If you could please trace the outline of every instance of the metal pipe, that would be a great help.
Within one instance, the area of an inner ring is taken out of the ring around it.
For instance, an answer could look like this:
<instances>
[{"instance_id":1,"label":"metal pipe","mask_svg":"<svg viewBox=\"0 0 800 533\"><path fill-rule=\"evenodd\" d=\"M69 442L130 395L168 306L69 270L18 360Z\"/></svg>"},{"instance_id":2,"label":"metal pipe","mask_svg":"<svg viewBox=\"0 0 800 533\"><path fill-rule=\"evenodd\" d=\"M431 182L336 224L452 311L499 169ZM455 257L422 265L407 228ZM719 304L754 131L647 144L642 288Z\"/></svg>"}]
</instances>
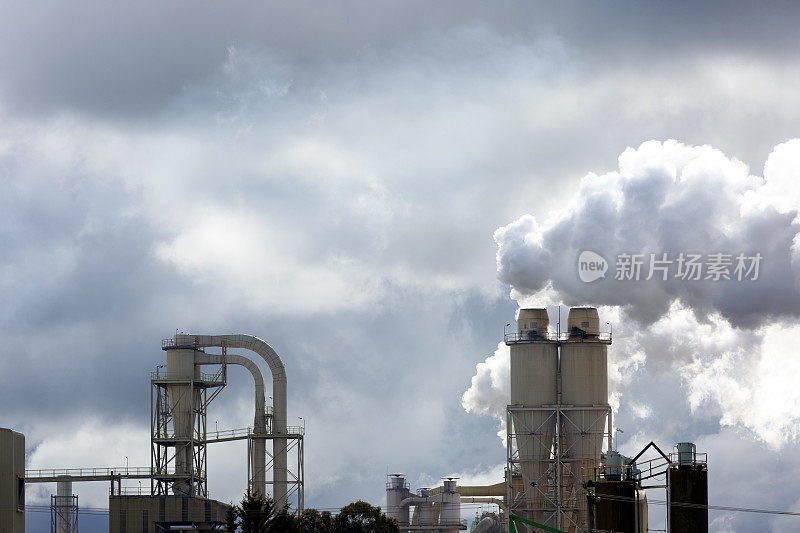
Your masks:
<instances>
[{"instance_id":1,"label":"metal pipe","mask_svg":"<svg viewBox=\"0 0 800 533\"><path fill-rule=\"evenodd\" d=\"M257 435L266 433L265 396L265 384L262 373L256 364L248 358L237 355L215 355L196 352L195 359L195 365L204 365L228 363L242 366L249 370L254 379L255 389L255 400L254 433ZM253 446L251 451L253 465L266 465L266 437L253 436ZM262 495L266 495L265 472L263 468L254 468L251 491L259 491Z\"/></svg>"},{"instance_id":2,"label":"metal pipe","mask_svg":"<svg viewBox=\"0 0 800 533\"><path fill-rule=\"evenodd\" d=\"M502 499L486 497L464 497L462 492L461 503L487 503L497 505L505 511L506 507L505 503Z\"/></svg>"},{"instance_id":3,"label":"metal pipe","mask_svg":"<svg viewBox=\"0 0 800 533\"><path fill-rule=\"evenodd\" d=\"M271 371L273 379L273 433L277 435L286 435L287 415L286 399L287 393L287 378L284 366L276 352L264 341L254 336L243 334L209 335L176 334L174 338L176 345L182 345L198 347L222 347L246 349L256 353L262 357L268 365ZM279 509L288 504L287 493L287 438L276 437L272 439L273 445L273 473L274 495L276 505ZM265 479L266 462L259 462L254 464L254 479ZM263 486L267 485L264 480Z\"/></svg>"},{"instance_id":4,"label":"metal pipe","mask_svg":"<svg viewBox=\"0 0 800 533\"><path fill-rule=\"evenodd\" d=\"M505 496L505 483L501 482L493 485L478 486L458 485L458 492L463 496L472 496L476 497L483 496L497 496L501 497ZM428 494L432 496L444 492L444 486L439 486L429 490Z\"/></svg>"}]
</instances>

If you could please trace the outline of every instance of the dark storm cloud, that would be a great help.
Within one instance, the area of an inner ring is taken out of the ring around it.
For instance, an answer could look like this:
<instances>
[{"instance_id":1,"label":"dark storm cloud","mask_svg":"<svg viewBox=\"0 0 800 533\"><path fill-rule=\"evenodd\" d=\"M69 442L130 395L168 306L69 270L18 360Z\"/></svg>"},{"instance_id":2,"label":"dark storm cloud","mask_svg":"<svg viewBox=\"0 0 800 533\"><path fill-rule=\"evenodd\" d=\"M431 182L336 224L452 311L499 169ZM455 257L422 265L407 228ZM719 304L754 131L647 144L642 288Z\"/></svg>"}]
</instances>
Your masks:
<instances>
[{"instance_id":1,"label":"dark storm cloud","mask_svg":"<svg viewBox=\"0 0 800 533\"><path fill-rule=\"evenodd\" d=\"M522 42L550 35L566 42L586 64L604 68L627 62L668 61L715 50L772 57L794 54L798 43L798 5L792 2L720 4L687 2L652 3L614 2L506 3L489 7L479 2L404 3L351 1L332 4L321 2L281 3L141 2L134 4L84 2L6 3L0 27L0 67L4 73L0 91L7 105L32 113L52 112L65 108L140 118L169 104L185 88L209 78L224 63L229 45L266 50L303 65L310 77L320 65L345 62L364 55L382 55L431 36L446 34L464 27L485 28L487 32ZM481 52L481 43L474 43L459 53L470 55Z\"/></svg>"}]
</instances>

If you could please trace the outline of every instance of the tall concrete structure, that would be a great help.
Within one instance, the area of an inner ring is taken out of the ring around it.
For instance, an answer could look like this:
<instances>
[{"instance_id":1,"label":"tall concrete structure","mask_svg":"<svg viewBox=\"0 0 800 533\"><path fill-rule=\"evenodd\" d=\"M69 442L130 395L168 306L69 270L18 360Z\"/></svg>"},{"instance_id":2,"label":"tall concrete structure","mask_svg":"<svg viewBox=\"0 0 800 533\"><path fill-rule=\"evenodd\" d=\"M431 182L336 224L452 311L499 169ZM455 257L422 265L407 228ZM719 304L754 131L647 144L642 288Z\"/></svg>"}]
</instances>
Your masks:
<instances>
[{"instance_id":1,"label":"tall concrete structure","mask_svg":"<svg viewBox=\"0 0 800 533\"><path fill-rule=\"evenodd\" d=\"M7 533L25 533L25 440L24 435L6 428L0 428L0 531Z\"/></svg>"},{"instance_id":2,"label":"tall concrete structure","mask_svg":"<svg viewBox=\"0 0 800 533\"><path fill-rule=\"evenodd\" d=\"M560 455L564 465L569 465L569 476L561 476L567 480L564 496L566 523L561 523L570 531L588 531L588 509L581 471L582 466L593 467L599 464L604 438L610 429L610 409L608 401L607 346L611 342L609 338L601 338L597 310L593 308L571 308L568 316L566 337L560 341L561 405L565 407L560 420Z\"/></svg>"},{"instance_id":3,"label":"tall concrete structure","mask_svg":"<svg viewBox=\"0 0 800 533\"><path fill-rule=\"evenodd\" d=\"M57 494L51 496L51 529L58 533L76 533L78 530L78 497L73 494L73 482L67 478L57 482Z\"/></svg>"},{"instance_id":4,"label":"tall concrete structure","mask_svg":"<svg viewBox=\"0 0 800 533\"><path fill-rule=\"evenodd\" d=\"M607 368L607 347L611 342L610 335L600 333L598 311L593 308L572 308L564 329L559 322L556 333L551 331L546 309L521 309L518 316L516 333L507 334L505 341L510 348L511 392L507 425L507 498L512 512L536 522L570 532L588 531L588 508L582 480L582 468L599 465L604 439L608 439L611 428L611 410L608 403Z\"/></svg>"},{"instance_id":5,"label":"tall concrete structure","mask_svg":"<svg viewBox=\"0 0 800 533\"><path fill-rule=\"evenodd\" d=\"M539 523L545 523L552 513L552 476L548 477L553 449L557 418L553 406L557 405L558 351L558 342L549 332L549 320L546 309L523 309L519 311L517 334L510 349L511 387L510 411L519 467L521 471L523 491L516 510L523 511L527 517Z\"/></svg>"}]
</instances>

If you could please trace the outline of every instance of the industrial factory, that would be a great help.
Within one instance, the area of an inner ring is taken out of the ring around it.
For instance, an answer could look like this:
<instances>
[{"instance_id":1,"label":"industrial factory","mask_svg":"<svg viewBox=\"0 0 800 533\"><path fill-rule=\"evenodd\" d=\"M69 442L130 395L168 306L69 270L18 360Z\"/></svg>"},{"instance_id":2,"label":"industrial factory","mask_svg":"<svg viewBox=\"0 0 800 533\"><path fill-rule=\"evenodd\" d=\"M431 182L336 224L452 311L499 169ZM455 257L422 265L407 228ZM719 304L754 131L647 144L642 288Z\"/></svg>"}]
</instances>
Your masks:
<instances>
[{"instance_id":1,"label":"industrial factory","mask_svg":"<svg viewBox=\"0 0 800 533\"><path fill-rule=\"evenodd\" d=\"M653 442L632 459L614 451L612 411L608 401L607 349L612 342L611 332L601 332L597 308L570 308L565 329L560 320L553 332L546 309L520 309L517 319L517 332L505 333L505 342L510 348L510 400L507 407L505 479L488 486L458 486L455 480L446 480L441 487L411 493L403 474L392 474L387 484L386 513L398 520L401 532L420 531L456 532L467 528L466 522L459 522L454 511L462 502L497 504L498 513L481 521L473 530L481 533L490 531L606 532L643 533L649 530L645 489L664 489L667 503L667 531L674 533L700 533L708 531L708 499L706 459L691 443L680 443L666 454Z\"/></svg>"},{"instance_id":2,"label":"industrial factory","mask_svg":"<svg viewBox=\"0 0 800 533\"><path fill-rule=\"evenodd\" d=\"M444 478L440 487L411 489L403 473L388 475L384 513L397 521L401 532L432 531L452 533L468 529L461 504L484 504L497 509L473 526L473 532L488 533L497 531L600 532L645 533L648 529L647 488L665 491L668 533L701 533L708 530L708 490L706 458L690 443L679 443L665 452L653 441L634 457L625 457L614 449L612 411L608 401L607 351L612 342L611 332L601 331L598 313L595 308L570 308L564 328L560 321L551 329L547 309L520 309L515 332L504 334L510 350L510 396L507 407L505 477L487 486L459 485L457 478ZM18 533L25 531L25 484L55 482L58 489L51 499L51 530L58 533L77 533L78 501L76 486L85 481L109 482L109 525L111 533L182 530L215 531L223 526L227 505L207 497L206 446L220 441L247 440L248 490L272 495L279 508L288 503L298 513L304 509L303 428L287 426L287 376L281 359L265 341L249 335L176 335L162 343L167 362L151 374L151 463L149 467L25 470L24 435L8 429L0 429L0 531ZM253 377L255 408L252 428L207 432L207 407L226 385L229 364L245 367ZM272 374L272 404L267 404L264 376L250 357L228 353L229 349L245 350L264 359ZM126 479L150 480L148 494L129 494L121 484Z\"/></svg>"},{"instance_id":3,"label":"industrial factory","mask_svg":"<svg viewBox=\"0 0 800 533\"><path fill-rule=\"evenodd\" d=\"M57 494L51 497L51 530L55 533L78 533L78 498L72 491L80 482L103 481L109 482L109 530L114 533L182 530L221 531L228 505L208 498L206 466L208 444L237 440L247 440L248 491L271 495L280 508L289 502L293 509L302 511L304 494L303 428L287 426L287 376L281 359L265 341L250 335L177 335L162 342L167 362L151 374L151 463L149 467L25 470L25 449L24 434L0 428L0 532L21 533L25 531L25 485L33 483L57 483ZM226 385L228 365L244 366L253 377L255 408L253 427L207 432L207 407ZM228 353L228 349L243 349L263 358L272 373L272 405L267 405L264 378L257 365L248 357ZM150 480L149 494L128 493L121 484L128 479ZM268 440L271 444L271 454L266 453ZM290 468L289 456L296 459Z\"/></svg>"}]
</instances>

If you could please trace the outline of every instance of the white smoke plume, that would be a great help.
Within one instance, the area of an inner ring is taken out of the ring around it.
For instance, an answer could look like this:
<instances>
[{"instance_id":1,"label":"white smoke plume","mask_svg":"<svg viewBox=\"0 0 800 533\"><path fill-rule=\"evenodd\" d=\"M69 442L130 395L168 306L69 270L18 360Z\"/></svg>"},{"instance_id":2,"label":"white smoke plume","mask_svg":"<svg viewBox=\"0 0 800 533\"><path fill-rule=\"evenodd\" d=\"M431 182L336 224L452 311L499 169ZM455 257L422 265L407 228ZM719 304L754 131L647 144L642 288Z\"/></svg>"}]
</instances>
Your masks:
<instances>
[{"instance_id":1,"label":"white smoke plume","mask_svg":"<svg viewBox=\"0 0 800 533\"><path fill-rule=\"evenodd\" d=\"M500 280L510 285L517 300L550 286L566 304L620 305L633 319L648 325L666 314L672 302L678 300L702 317L716 311L736 326L755 327L776 318L800 317L800 257L800 222L797 218L800 205L800 138L777 146L766 163L763 178L751 175L746 165L709 146L687 146L674 141L644 143L637 149L628 148L619 156L619 170L601 175L588 174L581 182L572 201L563 211L541 223L529 214L496 231L498 273ZM680 253L708 255L718 253L750 256L762 254L758 280L721 282L710 280L688 281L670 276L662 282L659 271L646 283L650 254L676 261ZM610 262L609 275L593 283L582 283L577 274L577 258L584 249L597 252ZM614 280L614 263L619 254L644 254L641 281Z\"/></svg>"},{"instance_id":2,"label":"white smoke plume","mask_svg":"<svg viewBox=\"0 0 800 533\"><path fill-rule=\"evenodd\" d=\"M800 138L776 146L766 161L762 177L753 175L743 163L710 146L688 146L673 140L645 142L636 149L628 148L620 155L618 170L600 175L591 173L584 177L567 207L540 222L530 214L496 230L498 278L512 287L511 295L522 307L563 304L599 306L602 321L614 322L614 342L609 353L610 401L617 411L626 384L643 365L680 376L688 408L693 412L702 409L718 413L720 426L743 426L773 449L800 438L800 396L791 380L800 371L792 341L800 332L795 322L800 310ZM500 348L479 367L461 402L468 411L493 415L503 420L508 388L508 354ZM730 265L730 279L708 279L706 270L698 281L680 278L675 261L681 253L707 256L718 253L750 257L760 254L759 275L737 279ZM607 276L586 284L578 275L578 255L589 249L608 261ZM640 279L616 279L621 254L643 254ZM658 398L630 398L637 413L669 418L669 406L653 404ZM648 279L651 254L673 261L666 276L658 270Z\"/></svg>"},{"instance_id":3,"label":"white smoke plume","mask_svg":"<svg viewBox=\"0 0 800 533\"><path fill-rule=\"evenodd\" d=\"M510 394L510 350L504 343L498 343L495 353L476 365L476 372L471 381L471 385L462 397L462 405L468 412L493 416L499 420L500 424L498 435L505 440L505 410Z\"/></svg>"}]
</instances>

